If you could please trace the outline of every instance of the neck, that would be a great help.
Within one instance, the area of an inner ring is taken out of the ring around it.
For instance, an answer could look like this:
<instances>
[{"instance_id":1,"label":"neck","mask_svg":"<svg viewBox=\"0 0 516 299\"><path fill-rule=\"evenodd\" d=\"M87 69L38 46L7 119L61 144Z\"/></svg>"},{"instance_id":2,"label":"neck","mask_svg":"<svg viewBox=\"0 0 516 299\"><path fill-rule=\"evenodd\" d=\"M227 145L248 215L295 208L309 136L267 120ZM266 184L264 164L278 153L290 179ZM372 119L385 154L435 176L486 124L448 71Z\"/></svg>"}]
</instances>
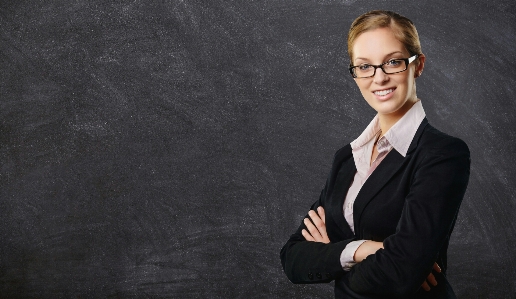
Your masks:
<instances>
[{"instance_id":1,"label":"neck","mask_svg":"<svg viewBox=\"0 0 516 299\"><path fill-rule=\"evenodd\" d=\"M379 123L381 131L381 133L380 137L384 135L392 126L402 118L405 114L417 101L417 99L413 101L407 101L407 103L401 107L401 108L394 112L389 114L380 114L378 115L379 119Z\"/></svg>"}]
</instances>

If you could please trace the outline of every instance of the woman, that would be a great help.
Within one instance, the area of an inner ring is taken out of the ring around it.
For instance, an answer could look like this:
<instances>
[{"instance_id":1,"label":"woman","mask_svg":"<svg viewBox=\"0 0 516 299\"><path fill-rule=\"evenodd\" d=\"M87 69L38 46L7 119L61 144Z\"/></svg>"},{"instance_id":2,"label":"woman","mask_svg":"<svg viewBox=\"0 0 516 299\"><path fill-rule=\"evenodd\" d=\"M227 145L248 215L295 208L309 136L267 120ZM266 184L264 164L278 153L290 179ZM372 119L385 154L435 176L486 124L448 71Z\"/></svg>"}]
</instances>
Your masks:
<instances>
[{"instance_id":1,"label":"woman","mask_svg":"<svg viewBox=\"0 0 516 299\"><path fill-rule=\"evenodd\" d=\"M340 298L456 298L445 276L447 267L447 249L458 211L468 183L470 162L468 147L463 141L440 132L428 123L421 103L416 95L416 80L422 73L425 63L416 29L409 19L390 11L371 11L357 18L351 26L348 37L348 51L351 61L350 71L364 98L377 114L362 134L350 144L337 151L325 187L301 225L280 251L284 271L293 283L313 283L335 281L335 297Z\"/></svg>"}]
</instances>

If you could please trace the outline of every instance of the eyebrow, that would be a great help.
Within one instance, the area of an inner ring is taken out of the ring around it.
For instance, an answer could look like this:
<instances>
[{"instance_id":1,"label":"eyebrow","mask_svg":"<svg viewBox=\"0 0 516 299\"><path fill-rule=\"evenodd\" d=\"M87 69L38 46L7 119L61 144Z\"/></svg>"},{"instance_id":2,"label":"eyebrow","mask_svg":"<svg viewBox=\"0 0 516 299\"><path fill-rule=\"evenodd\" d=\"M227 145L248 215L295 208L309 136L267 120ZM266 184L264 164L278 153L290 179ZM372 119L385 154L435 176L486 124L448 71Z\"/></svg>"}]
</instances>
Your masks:
<instances>
[{"instance_id":1,"label":"eyebrow","mask_svg":"<svg viewBox=\"0 0 516 299\"><path fill-rule=\"evenodd\" d=\"M396 54L401 53L399 54L403 54L403 52L401 51L394 51L396 52L392 52L384 56L386 57ZM359 59L367 61L369 61L369 59L360 57L356 57L354 61L358 60Z\"/></svg>"}]
</instances>

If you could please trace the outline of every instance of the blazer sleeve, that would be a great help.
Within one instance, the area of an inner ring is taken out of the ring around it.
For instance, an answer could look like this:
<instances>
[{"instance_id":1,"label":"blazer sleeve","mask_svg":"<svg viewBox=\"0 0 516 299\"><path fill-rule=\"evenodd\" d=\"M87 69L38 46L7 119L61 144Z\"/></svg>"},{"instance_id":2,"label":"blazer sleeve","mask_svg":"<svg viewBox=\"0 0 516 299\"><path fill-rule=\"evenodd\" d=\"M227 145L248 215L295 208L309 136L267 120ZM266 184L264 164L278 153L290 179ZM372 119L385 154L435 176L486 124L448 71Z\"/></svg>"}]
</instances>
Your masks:
<instances>
[{"instance_id":1,"label":"blazer sleeve","mask_svg":"<svg viewBox=\"0 0 516 299\"><path fill-rule=\"evenodd\" d=\"M329 238L332 242L328 244L306 241L300 232L307 228L301 220L301 224L296 231L282 248L280 254L281 261L283 269L289 279L293 283L322 283L329 282L345 274L340 261L340 256L347 244L355 239L342 240L335 242ZM341 148L335 155L330 174L318 200L311 206L310 210L315 210L320 206L325 207L325 199L327 194L331 193L331 189L340 165L338 157ZM306 215L305 218L310 216Z\"/></svg>"},{"instance_id":2,"label":"blazer sleeve","mask_svg":"<svg viewBox=\"0 0 516 299\"><path fill-rule=\"evenodd\" d=\"M306 284L313 283L324 283L329 282L341 276L345 273L340 262L340 256L346 245L355 239L345 240L333 243L323 244L325 243L306 241L300 232L304 227L302 223L297 232L291 236L287 243L285 244L280 253L282 265L285 273L292 283L302 283Z\"/></svg>"},{"instance_id":3,"label":"blazer sleeve","mask_svg":"<svg viewBox=\"0 0 516 299\"><path fill-rule=\"evenodd\" d=\"M470 170L470 158L468 146L460 139L449 137L435 145L427 151L416 170L411 183L410 190L405 200L401 216L394 234L384 240L384 248L369 256L359 264L355 265L349 274L349 288L358 293L376 294L402 297L416 292L430 272L441 248L449 237L468 183Z\"/></svg>"}]
</instances>

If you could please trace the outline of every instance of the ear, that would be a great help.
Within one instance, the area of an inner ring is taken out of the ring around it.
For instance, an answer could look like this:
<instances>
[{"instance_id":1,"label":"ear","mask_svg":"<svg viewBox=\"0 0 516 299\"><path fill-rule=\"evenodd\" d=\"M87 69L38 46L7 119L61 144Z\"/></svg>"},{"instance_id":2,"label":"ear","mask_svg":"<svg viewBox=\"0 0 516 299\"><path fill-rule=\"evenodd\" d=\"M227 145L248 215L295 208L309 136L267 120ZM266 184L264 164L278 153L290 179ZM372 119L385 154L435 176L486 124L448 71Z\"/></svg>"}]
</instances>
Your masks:
<instances>
[{"instance_id":1,"label":"ear","mask_svg":"<svg viewBox=\"0 0 516 299\"><path fill-rule=\"evenodd\" d=\"M418 58L418 59L415 70L414 76L415 78L420 77L423 71L426 58L427 57L423 54L420 54Z\"/></svg>"}]
</instances>

